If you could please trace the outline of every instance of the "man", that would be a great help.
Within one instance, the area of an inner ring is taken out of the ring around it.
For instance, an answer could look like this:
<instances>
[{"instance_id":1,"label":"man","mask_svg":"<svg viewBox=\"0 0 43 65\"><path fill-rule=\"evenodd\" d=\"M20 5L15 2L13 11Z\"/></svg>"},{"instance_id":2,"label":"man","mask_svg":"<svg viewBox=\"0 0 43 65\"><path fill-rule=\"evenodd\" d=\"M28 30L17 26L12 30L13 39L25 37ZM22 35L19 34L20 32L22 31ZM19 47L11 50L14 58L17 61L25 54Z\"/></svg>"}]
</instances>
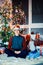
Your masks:
<instances>
[{"instance_id":1,"label":"man","mask_svg":"<svg viewBox=\"0 0 43 65\"><path fill-rule=\"evenodd\" d=\"M10 27L12 27L12 29L15 34L14 36L10 38L9 42L8 49L5 49L5 53L9 55L7 56L12 56L24 58L26 57L28 53L27 50L27 46L25 40L25 38L24 37L20 35L20 26L17 25L13 26L10 22Z\"/></svg>"}]
</instances>

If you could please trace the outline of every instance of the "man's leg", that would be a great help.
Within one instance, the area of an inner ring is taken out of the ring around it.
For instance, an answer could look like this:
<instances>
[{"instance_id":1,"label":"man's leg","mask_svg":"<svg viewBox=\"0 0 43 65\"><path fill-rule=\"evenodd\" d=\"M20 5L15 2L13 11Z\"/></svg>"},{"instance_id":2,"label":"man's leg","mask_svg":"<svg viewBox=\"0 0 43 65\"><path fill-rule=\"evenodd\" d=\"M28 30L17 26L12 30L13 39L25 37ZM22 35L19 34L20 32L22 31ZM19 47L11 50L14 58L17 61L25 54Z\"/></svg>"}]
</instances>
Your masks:
<instances>
[{"instance_id":1,"label":"man's leg","mask_svg":"<svg viewBox=\"0 0 43 65\"><path fill-rule=\"evenodd\" d=\"M17 57L26 58L27 54L28 56L28 51L26 50L22 50L20 54L17 55L19 56Z\"/></svg>"},{"instance_id":2,"label":"man's leg","mask_svg":"<svg viewBox=\"0 0 43 65\"><path fill-rule=\"evenodd\" d=\"M16 56L16 54L14 54L14 52L8 49L5 49L5 53L9 56L8 57L12 56Z\"/></svg>"}]
</instances>

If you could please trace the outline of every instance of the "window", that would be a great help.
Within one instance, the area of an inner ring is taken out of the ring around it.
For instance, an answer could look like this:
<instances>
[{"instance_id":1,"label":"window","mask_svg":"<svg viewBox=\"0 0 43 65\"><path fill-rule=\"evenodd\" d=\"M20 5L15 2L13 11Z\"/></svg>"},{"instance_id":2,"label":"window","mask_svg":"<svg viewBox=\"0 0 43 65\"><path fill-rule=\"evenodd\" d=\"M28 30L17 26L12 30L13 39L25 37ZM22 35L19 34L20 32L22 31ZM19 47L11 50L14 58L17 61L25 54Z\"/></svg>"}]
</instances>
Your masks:
<instances>
[{"instance_id":1,"label":"window","mask_svg":"<svg viewBox=\"0 0 43 65\"><path fill-rule=\"evenodd\" d=\"M42 35L43 35L43 28L33 28L32 27L31 32L34 32L34 34L39 33Z\"/></svg>"},{"instance_id":2,"label":"window","mask_svg":"<svg viewBox=\"0 0 43 65\"><path fill-rule=\"evenodd\" d=\"M41 0L32 0L32 23L43 23L43 0L39 1Z\"/></svg>"}]
</instances>

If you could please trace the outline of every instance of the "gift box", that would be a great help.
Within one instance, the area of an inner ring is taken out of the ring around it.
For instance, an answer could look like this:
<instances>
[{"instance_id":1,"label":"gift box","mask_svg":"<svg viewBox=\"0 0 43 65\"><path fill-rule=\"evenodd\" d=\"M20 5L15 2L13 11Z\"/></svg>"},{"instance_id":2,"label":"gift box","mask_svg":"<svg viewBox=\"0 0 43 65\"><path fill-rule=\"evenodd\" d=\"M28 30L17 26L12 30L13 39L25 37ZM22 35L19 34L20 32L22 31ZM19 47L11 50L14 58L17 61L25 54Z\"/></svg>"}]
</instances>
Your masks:
<instances>
[{"instance_id":1,"label":"gift box","mask_svg":"<svg viewBox=\"0 0 43 65\"><path fill-rule=\"evenodd\" d=\"M0 47L0 53L3 54L5 49L4 47Z\"/></svg>"},{"instance_id":2,"label":"gift box","mask_svg":"<svg viewBox=\"0 0 43 65\"><path fill-rule=\"evenodd\" d=\"M41 54L39 55L42 55L43 57L43 45L39 46L36 46L37 51Z\"/></svg>"}]
</instances>

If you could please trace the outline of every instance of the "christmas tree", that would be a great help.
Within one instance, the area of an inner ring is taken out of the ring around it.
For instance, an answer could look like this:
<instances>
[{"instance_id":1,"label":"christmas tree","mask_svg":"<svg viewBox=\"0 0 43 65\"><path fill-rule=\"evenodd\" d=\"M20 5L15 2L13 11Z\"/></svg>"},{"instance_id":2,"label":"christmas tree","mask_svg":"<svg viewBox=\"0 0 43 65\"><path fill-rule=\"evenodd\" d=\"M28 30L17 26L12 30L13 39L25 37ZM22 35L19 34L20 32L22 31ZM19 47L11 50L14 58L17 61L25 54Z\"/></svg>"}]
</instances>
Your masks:
<instances>
[{"instance_id":1,"label":"christmas tree","mask_svg":"<svg viewBox=\"0 0 43 65\"><path fill-rule=\"evenodd\" d=\"M9 1L11 0L7 1L9 0L5 0L3 3L1 0L2 5L1 3L2 6L0 6L0 38L1 38L3 43L9 41L10 33L11 35L10 27L8 25L10 15L12 12L12 3Z\"/></svg>"},{"instance_id":2,"label":"christmas tree","mask_svg":"<svg viewBox=\"0 0 43 65\"><path fill-rule=\"evenodd\" d=\"M3 24L1 27L0 36L2 39L2 41L3 43L9 41L10 36L13 36L14 34L14 32L12 32L9 26L9 21L10 23L12 19L13 23L12 25L18 24L22 25L26 24L26 17L25 12L22 10L23 9L18 6L14 6L14 11L13 13L12 3L8 2L11 0L7 1L9 0L5 0L4 5L3 3L1 7L0 5L0 14L1 14L3 18L2 17L2 22L0 19L1 23L2 24Z\"/></svg>"},{"instance_id":3,"label":"christmas tree","mask_svg":"<svg viewBox=\"0 0 43 65\"><path fill-rule=\"evenodd\" d=\"M14 15L13 20L14 18L14 24L18 24L22 25L26 24L26 17L25 13L20 7L16 6L14 8Z\"/></svg>"}]
</instances>

